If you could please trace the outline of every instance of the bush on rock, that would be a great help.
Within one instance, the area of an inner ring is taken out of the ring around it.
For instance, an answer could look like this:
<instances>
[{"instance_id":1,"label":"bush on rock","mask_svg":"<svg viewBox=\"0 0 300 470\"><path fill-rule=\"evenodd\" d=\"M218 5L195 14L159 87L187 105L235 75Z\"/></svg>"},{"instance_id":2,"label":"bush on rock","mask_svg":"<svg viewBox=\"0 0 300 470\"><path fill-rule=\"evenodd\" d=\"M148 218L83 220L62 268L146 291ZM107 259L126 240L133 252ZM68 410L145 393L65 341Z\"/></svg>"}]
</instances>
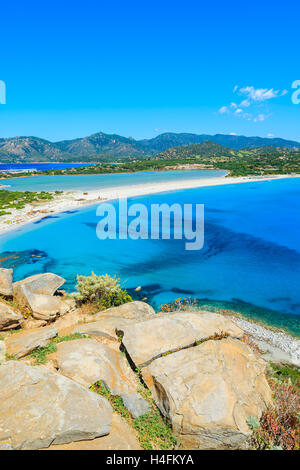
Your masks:
<instances>
[{"instance_id":1,"label":"bush on rock","mask_svg":"<svg viewBox=\"0 0 300 470\"><path fill-rule=\"evenodd\" d=\"M99 276L92 272L90 276L77 275L77 285L76 287L79 292L75 299L82 303L89 302L95 303L102 307L107 308L121 305L127 302L131 302L132 299L126 290L121 289L118 278L111 277L107 274Z\"/></svg>"}]
</instances>

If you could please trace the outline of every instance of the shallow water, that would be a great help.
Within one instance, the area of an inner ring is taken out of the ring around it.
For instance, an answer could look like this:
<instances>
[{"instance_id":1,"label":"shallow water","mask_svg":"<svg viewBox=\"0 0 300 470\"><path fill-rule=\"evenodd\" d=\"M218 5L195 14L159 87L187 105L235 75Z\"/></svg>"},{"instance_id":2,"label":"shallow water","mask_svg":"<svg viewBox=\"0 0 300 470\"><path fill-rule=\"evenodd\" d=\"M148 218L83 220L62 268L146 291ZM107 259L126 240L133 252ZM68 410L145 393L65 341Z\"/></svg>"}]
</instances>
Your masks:
<instances>
[{"instance_id":1,"label":"shallow water","mask_svg":"<svg viewBox=\"0 0 300 470\"><path fill-rule=\"evenodd\" d=\"M9 185L9 190L24 191L28 190L35 191L74 190L89 190L122 186L128 186L138 184L185 180L189 180L213 177L226 175L226 171L204 170L195 170L175 171L155 171L131 173L84 175L62 175L58 176L54 175L15 178L0 180L0 184Z\"/></svg>"},{"instance_id":2,"label":"shallow water","mask_svg":"<svg viewBox=\"0 0 300 470\"><path fill-rule=\"evenodd\" d=\"M50 271L61 275L67 279L67 289L74 290L76 273L89 274L92 270L98 274L108 273L120 277L123 286L132 290L140 284L143 288L139 298L147 297L157 307L178 297L192 296L198 298L205 305L231 308L278 326L283 326L299 334L300 301L300 181L296 178L264 182L247 183L203 188L132 198L129 202L142 202L148 206L152 203L205 203L205 247L199 251L185 251L185 240L99 240L96 236L96 226L99 220L95 206L50 217L24 227L1 237L1 266L14 266L16 280L39 272Z\"/></svg>"}]
</instances>

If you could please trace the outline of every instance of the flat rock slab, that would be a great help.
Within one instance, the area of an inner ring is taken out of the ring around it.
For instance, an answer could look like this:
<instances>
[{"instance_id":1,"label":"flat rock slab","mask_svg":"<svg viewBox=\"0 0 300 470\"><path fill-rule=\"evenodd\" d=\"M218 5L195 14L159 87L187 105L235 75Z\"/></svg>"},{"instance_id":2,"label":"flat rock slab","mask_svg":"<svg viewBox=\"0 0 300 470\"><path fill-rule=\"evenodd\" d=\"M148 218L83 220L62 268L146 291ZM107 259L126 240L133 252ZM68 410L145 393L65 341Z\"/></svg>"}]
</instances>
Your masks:
<instances>
[{"instance_id":1,"label":"flat rock slab","mask_svg":"<svg viewBox=\"0 0 300 470\"><path fill-rule=\"evenodd\" d=\"M25 286L30 289L33 293L47 295L52 295L65 283L65 279L55 274L51 273L43 273L28 277L23 280L13 283L13 291L14 295L18 295L20 286Z\"/></svg>"},{"instance_id":2,"label":"flat rock slab","mask_svg":"<svg viewBox=\"0 0 300 470\"><path fill-rule=\"evenodd\" d=\"M161 315L156 317L124 327L123 344L135 365L140 368L164 354L194 345L196 341L201 341L211 337L217 334L226 334L236 338L241 338L244 332L230 320L222 315L209 312L203 313L179 312L177 313Z\"/></svg>"},{"instance_id":3,"label":"flat rock slab","mask_svg":"<svg viewBox=\"0 0 300 470\"><path fill-rule=\"evenodd\" d=\"M132 301L134 302L129 302L117 307L113 307L106 310L102 311L95 315L95 319L97 322L98 316L107 315L121 317L131 319L138 319L150 317L155 315L155 311L151 306L144 302L140 301Z\"/></svg>"},{"instance_id":4,"label":"flat rock slab","mask_svg":"<svg viewBox=\"0 0 300 470\"><path fill-rule=\"evenodd\" d=\"M50 326L48 327L40 328L22 331L22 332L13 334L5 339L6 353L17 358L20 358L28 354L34 350L41 347L45 347L49 342L51 338L57 336L57 332L56 328Z\"/></svg>"},{"instance_id":5,"label":"flat rock slab","mask_svg":"<svg viewBox=\"0 0 300 470\"><path fill-rule=\"evenodd\" d=\"M103 382L113 395L121 395L124 393L132 393L136 392L137 384L135 375L128 364L125 358L117 351L111 349L105 345L100 343L93 339L86 338L59 343L57 346L57 352L49 356L54 360L60 373L85 386L89 387L99 381Z\"/></svg>"},{"instance_id":6,"label":"flat rock slab","mask_svg":"<svg viewBox=\"0 0 300 470\"><path fill-rule=\"evenodd\" d=\"M135 431L118 415L113 413L112 424L110 434L102 437L87 441L73 442L68 444L52 446L45 450L113 450L111 451L122 450L142 450Z\"/></svg>"},{"instance_id":7,"label":"flat rock slab","mask_svg":"<svg viewBox=\"0 0 300 470\"><path fill-rule=\"evenodd\" d=\"M53 444L62 444L74 441L92 439L106 435L110 432L112 420L112 408L106 399L70 380L41 366L29 366L17 361L10 361L0 366L0 442L10 446L14 449L38 449L47 447Z\"/></svg>"},{"instance_id":8,"label":"flat rock slab","mask_svg":"<svg viewBox=\"0 0 300 470\"><path fill-rule=\"evenodd\" d=\"M272 395L264 373L265 369L265 364L247 345L236 339L227 338L220 340L210 340L198 346L180 351L158 359L154 361L142 371L143 378L152 392L154 399L162 414L171 420L174 431L179 434L185 447L189 449L195 448L206 449L231 449L242 448L245 444L250 431L246 421L251 416L259 418L268 405L272 405Z\"/></svg>"},{"instance_id":9,"label":"flat rock slab","mask_svg":"<svg viewBox=\"0 0 300 470\"><path fill-rule=\"evenodd\" d=\"M10 306L4 303L0 302L0 331L18 327L23 318L21 314L19 312L15 312Z\"/></svg>"},{"instance_id":10,"label":"flat rock slab","mask_svg":"<svg viewBox=\"0 0 300 470\"><path fill-rule=\"evenodd\" d=\"M118 336L123 335L124 331L124 327L131 325L137 321L135 319L131 319L114 316L106 314L100 315L97 314L97 321L89 323L80 324L73 329L73 333L84 333L101 337L107 337L113 339L118 339Z\"/></svg>"},{"instance_id":11,"label":"flat rock slab","mask_svg":"<svg viewBox=\"0 0 300 470\"><path fill-rule=\"evenodd\" d=\"M13 294L13 281L12 283L13 277L13 270L11 269L0 268L0 294L6 296L12 296Z\"/></svg>"},{"instance_id":12,"label":"flat rock slab","mask_svg":"<svg viewBox=\"0 0 300 470\"><path fill-rule=\"evenodd\" d=\"M58 331L58 334L61 336L66 335L72 333L74 328L83 321L93 321L93 319L91 315L83 315L79 312L77 311L73 311L69 313L68 314L58 318L53 324Z\"/></svg>"}]
</instances>

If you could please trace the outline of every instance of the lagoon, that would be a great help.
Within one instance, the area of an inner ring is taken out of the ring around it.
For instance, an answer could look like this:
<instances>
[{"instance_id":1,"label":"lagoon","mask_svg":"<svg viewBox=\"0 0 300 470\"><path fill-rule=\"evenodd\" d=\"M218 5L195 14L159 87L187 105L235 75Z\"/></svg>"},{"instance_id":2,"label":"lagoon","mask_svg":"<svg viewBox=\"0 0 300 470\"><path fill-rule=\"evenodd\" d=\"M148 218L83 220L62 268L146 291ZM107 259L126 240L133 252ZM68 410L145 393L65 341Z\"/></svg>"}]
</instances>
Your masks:
<instances>
[{"instance_id":1,"label":"lagoon","mask_svg":"<svg viewBox=\"0 0 300 470\"><path fill-rule=\"evenodd\" d=\"M92 190L98 190L98 189L143 184L185 180L190 180L210 178L223 176L228 172L216 170L190 170L182 171L175 170L171 171L152 171L132 173L105 174L85 175L47 175L33 176L5 179L0 179L0 183L6 186L8 190L19 191L45 191L66 190L64 191L79 190L85 191Z\"/></svg>"}]
</instances>

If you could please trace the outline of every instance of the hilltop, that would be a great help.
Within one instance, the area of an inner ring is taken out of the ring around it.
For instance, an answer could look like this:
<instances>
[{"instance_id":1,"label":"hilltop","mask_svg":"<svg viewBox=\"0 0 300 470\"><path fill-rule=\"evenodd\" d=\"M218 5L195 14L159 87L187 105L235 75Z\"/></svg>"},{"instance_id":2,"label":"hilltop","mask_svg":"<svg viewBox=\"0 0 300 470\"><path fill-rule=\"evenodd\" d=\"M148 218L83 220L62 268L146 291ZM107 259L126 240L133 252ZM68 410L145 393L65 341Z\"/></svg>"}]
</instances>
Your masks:
<instances>
[{"instance_id":1,"label":"hilltop","mask_svg":"<svg viewBox=\"0 0 300 470\"><path fill-rule=\"evenodd\" d=\"M131 137L127 138L116 134L107 134L100 132L87 137L70 140L65 140L57 142L53 142L33 136L24 136L0 139L0 162L5 163L55 162L94 162L111 161L115 159L145 158L159 154L171 148L199 144L206 144L201 149L201 154L206 153L207 140L217 145L212 150L218 154L223 151L219 147L226 147L237 151L243 149L272 148L281 147L292 150L300 148L299 142L276 138L247 137L218 134L214 135L182 133L165 133L151 139L136 140Z\"/></svg>"},{"instance_id":2,"label":"hilltop","mask_svg":"<svg viewBox=\"0 0 300 470\"><path fill-rule=\"evenodd\" d=\"M174 159L181 158L179 159L191 158L195 159L203 157L213 158L214 157L220 157L224 156L229 157L234 156L238 154L238 152L226 147L208 140L202 143L198 144L193 144L181 146L177 146L160 153L155 156L155 158L160 159Z\"/></svg>"}]
</instances>

